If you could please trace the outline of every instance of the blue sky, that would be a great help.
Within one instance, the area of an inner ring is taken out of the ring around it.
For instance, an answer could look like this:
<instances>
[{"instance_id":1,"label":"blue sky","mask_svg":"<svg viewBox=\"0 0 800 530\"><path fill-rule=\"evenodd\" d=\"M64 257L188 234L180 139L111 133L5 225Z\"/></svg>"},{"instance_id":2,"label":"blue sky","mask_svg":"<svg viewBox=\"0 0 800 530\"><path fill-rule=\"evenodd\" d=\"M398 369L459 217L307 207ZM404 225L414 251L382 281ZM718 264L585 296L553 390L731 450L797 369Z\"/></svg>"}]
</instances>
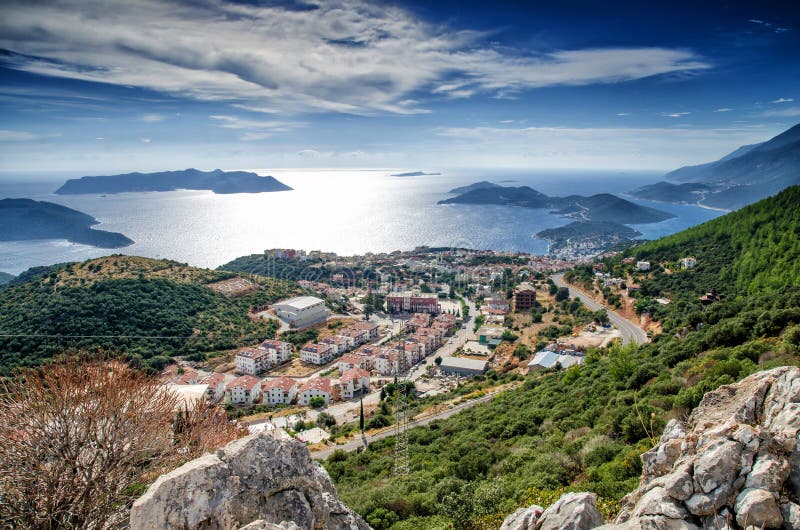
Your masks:
<instances>
[{"instance_id":1,"label":"blue sky","mask_svg":"<svg viewBox=\"0 0 800 530\"><path fill-rule=\"evenodd\" d=\"M434 170L453 168L563 168L666 169L715 159L744 144L765 140L800 121L800 9L796 2L528 2L417 1L388 3L337 0L239 1L65 0L55 1L4 0L0 14L0 173L19 176L59 172L81 174L185 168L376 167Z\"/></svg>"}]
</instances>

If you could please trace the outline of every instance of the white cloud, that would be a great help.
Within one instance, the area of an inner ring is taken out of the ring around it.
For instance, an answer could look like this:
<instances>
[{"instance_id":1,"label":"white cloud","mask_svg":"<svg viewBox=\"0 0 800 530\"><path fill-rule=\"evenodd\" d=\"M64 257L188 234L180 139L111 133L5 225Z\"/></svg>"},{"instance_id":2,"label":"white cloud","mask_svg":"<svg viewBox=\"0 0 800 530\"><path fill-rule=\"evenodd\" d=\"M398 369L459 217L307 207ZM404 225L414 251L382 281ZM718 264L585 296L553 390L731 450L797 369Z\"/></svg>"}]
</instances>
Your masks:
<instances>
[{"instance_id":1,"label":"white cloud","mask_svg":"<svg viewBox=\"0 0 800 530\"><path fill-rule=\"evenodd\" d=\"M149 138L140 138L140 141L145 144L150 144L152 140Z\"/></svg>"},{"instance_id":2,"label":"white cloud","mask_svg":"<svg viewBox=\"0 0 800 530\"><path fill-rule=\"evenodd\" d=\"M359 0L325 0L313 10L294 10L273 6L254 6L217 0L165 2L157 0L75 0L51 1L5 0L0 25L0 47L21 54L10 57L14 67L34 73L146 88L196 99L232 102L262 112L328 111L363 114L380 113L412 114L428 111L415 99L422 95L461 98L484 94L494 97L511 97L523 90L548 86L622 82L662 74L702 70L711 66L691 51L656 47L567 50L547 52L511 50L486 44L487 34L428 23L400 8Z\"/></svg>"},{"instance_id":3,"label":"white cloud","mask_svg":"<svg viewBox=\"0 0 800 530\"><path fill-rule=\"evenodd\" d=\"M775 104L792 102L795 100L792 98L784 98L782 97L775 100L769 102Z\"/></svg>"},{"instance_id":4,"label":"white cloud","mask_svg":"<svg viewBox=\"0 0 800 530\"><path fill-rule=\"evenodd\" d=\"M795 117L800 116L800 107L787 107L776 110L768 110L763 112L758 115L761 117Z\"/></svg>"},{"instance_id":5,"label":"white cloud","mask_svg":"<svg viewBox=\"0 0 800 530\"><path fill-rule=\"evenodd\" d=\"M631 115L631 113L629 112L620 112L622 113L617 113L616 116L623 117Z\"/></svg>"},{"instance_id":6,"label":"white cloud","mask_svg":"<svg viewBox=\"0 0 800 530\"><path fill-rule=\"evenodd\" d=\"M39 140L56 137L60 135L56 134L45 134L33 133L25 131L0 130L0 141L5 142L19 142Z\"/></svg>"},{"instance_id":7,"label":"white cloud","mask_svg":"<svg viewBox=\"0 0 800 530\"><path fill-rule=\"evenodd\" d=\"M273 135L269 133L253 132L249 132L242 135L240 139L244 141L256 141L265 139L269 138Z\"/></svg>"},{"instance_id":8,"label":"white cloud","mask_svg":"<svg viewBox=\"0 0 800 530\"><path fill-rule=\"evenodd\" d=\"M679 118L691 114L691 112L674 112L672 113L661 113L661 116L675 118Z\"/></svg>"},{"instance_id":9,"label":"white cloud","mask_svg":"<svg viewBox=\"0 0 800 530\"><path fill-rule=\"evenodd\" d=\"M154 123L163 121L165 118L163 115L154 113L149 113L141 116L140 119L141 121L149 123Z\"/></svg>"},{"instance_id":10,"label":"white cloud","mask_svg":"<svg viewBox=\"0 0 800 530\"><path fill-rule=\"evenodd\" d=\"M724 107L716 109L713 111L719 113L722 112L728 112L734 110L731 108Z\"/></svg>"}]
</instances>

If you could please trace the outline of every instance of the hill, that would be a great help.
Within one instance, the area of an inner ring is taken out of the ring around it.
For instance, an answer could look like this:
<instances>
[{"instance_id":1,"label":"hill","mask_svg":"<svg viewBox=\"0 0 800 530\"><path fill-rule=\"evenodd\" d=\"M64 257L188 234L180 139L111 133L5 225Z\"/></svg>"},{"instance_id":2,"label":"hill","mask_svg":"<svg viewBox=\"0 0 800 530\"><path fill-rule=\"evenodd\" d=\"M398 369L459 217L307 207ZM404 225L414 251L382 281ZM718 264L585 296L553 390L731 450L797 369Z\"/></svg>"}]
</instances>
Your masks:
<instances>
[{"instance_id":1,"label":"hill","mask_svg":"<svg viewBox=\"0 0 800 530\"><path fill-rule=\"evenodd\" d=\"M642 291L639 307L653 311L665 330L646 345L592 350L583 365L563 371L538 371L527 376L521 386L455 416L409 431L410 476L392 477L394 440L378 440L361 453L334 453L325 464L342 499L377 529L446 528L498 528L504 517L520 506L552 504L564 491L595 491L607 516L613 515L622 496L637 486L642 467L639 455L656 445L659 434L670 419L686 417L706 392L775 366L800 364L800 223L800 187L705 224L602 260L603 268L615 275L632 274L641 279ZM568 275L575 282L594 282L593 266L579 266ZM622 258L629 255L652 261L653 270L640 274ZM721 300L705 306L698 299L711 286L726 290ZM698 258L697 268L679 272L673 265L677 259L690 255ZM481 385L509 377L489 371ZM665 306L651 303L654 296L670 296L673 302Z\"/></svg>"},{"instance_id":2,"label":"hill","mask_svg":"<svg viewBox=\"0 0 800 530\"><path fill-rule=\"evenodd\" d=\"M15 277L15 276L8 273L2 272L0 272L0 285L2 285L11 282Z\"/></svg>"},{"instance_id":3,"label":"hill","mask_svg":"<svg viewBox=\"0 0 800 530\"><path fill-rule=\"evenodd\" d=\"M38 365L58 352L75 349L94 350L99 349L126 354L153 368L160 368L173 356L180 355L203 359L208 354L252 343L275 335L273 321L253 322L247 317L250 307L266 304L302 292L295 284L279 280L253 277L260 289L233 300L207 287L209 283L233 277L235 273L198 269L170 261L115 255L83 262L36 269L30 274L25 274L0 290L0 335L9 335L0 338L0 373L7 374L13 367Z\"/></svg>"},{"instance_id":4,"label":"hill","mask_svg":"<svg viewBox=\"0 0 800 530\"><path fill-rule=\"evenodd\" d=\"M207 172L192 168L180 171L168 171L152 173L133 173L105 176L87 176L77 179L70 179L54 193L61 194L110 194L128 192L155 192L172 191L180 189L195 190L210 190L217 194L252 193L287 191L293 189L270 176L263 177L253 172L236 171L226 172L219 169Z\"/></svg>"},{"instance_id":5,"label":"hill","mask_svg":"<svg viewBox=\"0 0 800 530\"><path fill-rule=\"evenodd\" d=\"M134 244L132 240L119 233L93 229L92 226L99 224L97 220L89 215L67 207L53 203L28 199L1 199L0 204L0 241L20 241L46 239L65 239L69 241L104 248L119 248Z\"/></svg>"},{"instance_id":6,"label":"hill","mask_svg":"<svg viewBox=\"0 0 800 530\"><path fill-rule=\"evenodd\" d=\"M636 197L667 202L694 203L732 210L774 194L790 186L800 184L800 123L779 135L763 143L741 147L717 161L705 164L680 168L663 176L666 181L633 190L629 193Z\"/></svg>"}]
</instances>

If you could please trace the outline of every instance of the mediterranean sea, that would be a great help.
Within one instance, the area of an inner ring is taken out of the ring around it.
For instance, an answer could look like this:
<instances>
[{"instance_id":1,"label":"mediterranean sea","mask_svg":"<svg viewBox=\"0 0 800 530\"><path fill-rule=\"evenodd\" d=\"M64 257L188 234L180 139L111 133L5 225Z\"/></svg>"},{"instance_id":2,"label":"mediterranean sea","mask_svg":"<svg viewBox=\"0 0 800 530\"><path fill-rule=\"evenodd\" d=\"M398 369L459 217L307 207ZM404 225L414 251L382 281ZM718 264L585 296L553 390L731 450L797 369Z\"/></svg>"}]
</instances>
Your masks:
<instances>
[{"instance_id":1,"label":"mediterranean sea","mask_svg":"<svg viewBox=\"0 0 800 530\"><path fill-rule=\"evenodd\" d=\"M663 172L535 170L526 171L444 170L433 168L353 169L274 169L233 168L271 175L295 189L287 192L222 195L201 191L148 192L101 195L57 195L53 193L71 174L59 179L18 181L8 174L0 182L0 197L22 197L57 203L91 215L100 222L95 228L124 234L135 241L133 245L112 251L59 240L0 242L0 271L17 274L31 267L121 253L174 260L196 266L214 268L237 257L260 252L268 248L289 248L330 251L343 255L411 249L423 245L527 252L544 255L549 243L533 237L538 231L567 224L569 220L541 210L489 205L437 205L437 201L451 196L449 189L483 180L514 186L527 185L549 195L588 195L604 192L618 194L659 180ZM676 217L660 223L634 226L650 240L702 223L722 213L693 206L680 206L636 200L632 201L674 213ZM441 171L441 175L394 177L390 174L416 170Z\"/></svg>"}]
</instances>

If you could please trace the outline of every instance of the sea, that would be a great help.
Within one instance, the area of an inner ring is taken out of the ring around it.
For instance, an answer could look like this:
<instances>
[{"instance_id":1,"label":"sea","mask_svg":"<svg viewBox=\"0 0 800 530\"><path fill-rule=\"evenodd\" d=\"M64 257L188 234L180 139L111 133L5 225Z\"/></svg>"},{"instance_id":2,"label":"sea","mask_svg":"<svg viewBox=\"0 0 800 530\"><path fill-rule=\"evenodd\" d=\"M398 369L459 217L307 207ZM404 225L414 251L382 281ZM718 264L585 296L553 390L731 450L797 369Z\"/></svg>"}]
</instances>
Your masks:
<instances>
[{"instance_id":1,"label":"sea","mask_svg":"<svg viewBox=\"0 0 800 530\"><path fill-rule=\"evenodd\" d=\"M567 224L569 220L544 210L492 205L438 205L438 201L452 196L448 190L483 180L514 186L527 185L549 195L612 193L619 195L634 188L658 181L663 172L560 170L454 170L435 175L406 177L390 176L410 169L265 169L233 168L271 175L295 189L287 192L220 195L204 191L153 192L100 195L57 195L53 192L68 178L32 179L22 182L10 175L0 179L0 198L26 198L57 203L91 215L99 221L97 229L123 233L136 243L121 249L102 249L61 240L0 242L0 271L17 274L31 267L82 260L117 253L175 260L199 267L215 268L239 256L258 253L270 248L289 248L327 251L345 255L413 249L422 245L510 251L546 254L549 243L534 236L538 231ZM707 221L723 213L695 206L656 203L628 198L634 202L673 213L677 217L658 223L633 226L648 239L658 238Z\"/></svg>"}]
</instances>

